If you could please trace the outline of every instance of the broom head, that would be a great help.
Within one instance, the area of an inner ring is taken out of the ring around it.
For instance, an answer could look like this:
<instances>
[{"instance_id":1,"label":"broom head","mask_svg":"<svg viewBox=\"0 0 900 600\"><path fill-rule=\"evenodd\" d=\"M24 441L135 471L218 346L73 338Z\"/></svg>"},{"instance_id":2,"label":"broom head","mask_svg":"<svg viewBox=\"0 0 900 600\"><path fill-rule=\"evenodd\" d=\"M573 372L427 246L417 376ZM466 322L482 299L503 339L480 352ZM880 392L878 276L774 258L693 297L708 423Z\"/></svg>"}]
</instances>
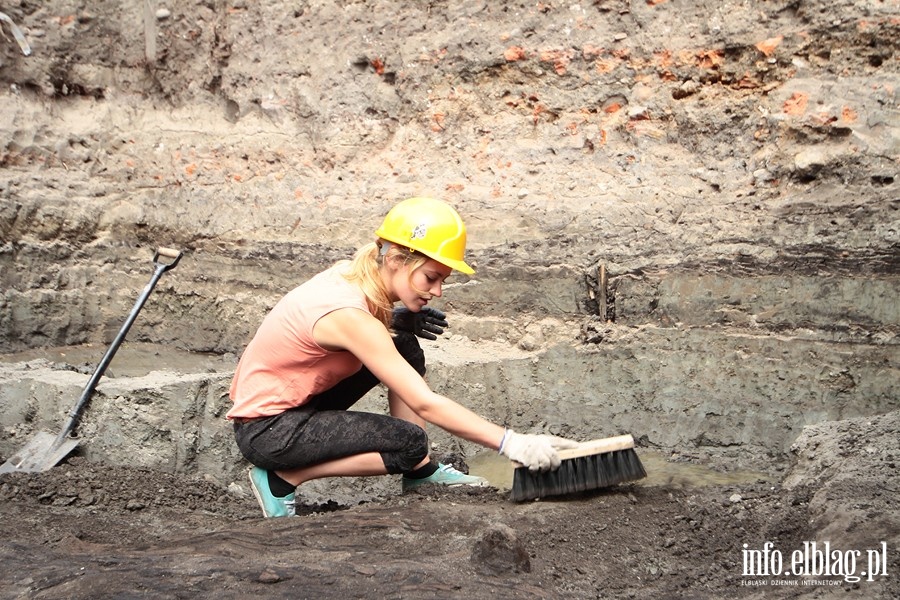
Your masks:
<instances>
[{"instance_id":1,"label":"broom head","mask_svg":"<svg viewBox=\"0 0 900 600\"><path fill-rule=\"evenodd\" d=\"M646 472L634 448L634 440L630 434L584 442L575 448L559 450L562 465L556 470L544 472L532 472L526 467L514 462L515 468L510 498L514 503L549 496L556 496L598 489L646 477Z\"/></svg>"}]
</instances>

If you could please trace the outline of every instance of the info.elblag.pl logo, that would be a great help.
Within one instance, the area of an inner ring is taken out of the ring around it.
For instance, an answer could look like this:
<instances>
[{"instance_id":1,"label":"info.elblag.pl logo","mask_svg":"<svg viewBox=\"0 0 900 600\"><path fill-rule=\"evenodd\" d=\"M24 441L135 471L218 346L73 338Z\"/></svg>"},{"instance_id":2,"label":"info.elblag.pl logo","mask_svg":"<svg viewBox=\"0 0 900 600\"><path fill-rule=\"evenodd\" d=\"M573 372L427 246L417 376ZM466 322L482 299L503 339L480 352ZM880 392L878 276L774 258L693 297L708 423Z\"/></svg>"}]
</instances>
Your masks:
<instances>
[{"instance_id":1,"label":"info.elblag.pl logo","mask_svg":"<svg viewBox=\"0 0 900 600\"><path fill-rule=\"evenodd\" d=\"M887 576L888 550L886 542L880 542L879 547L863 550L854 549L846 550L834 549L829 542L804 541L801 548L795 549L787 556L771 542L767 542L759 549L752 549L745 543L742 551L743 577L756 579L742 580L742 585L840 585L844 582L855 583L863 580L870 581ZM802 579L758 579L762 577L796 577Z\"/></svg>"}]
</instances>

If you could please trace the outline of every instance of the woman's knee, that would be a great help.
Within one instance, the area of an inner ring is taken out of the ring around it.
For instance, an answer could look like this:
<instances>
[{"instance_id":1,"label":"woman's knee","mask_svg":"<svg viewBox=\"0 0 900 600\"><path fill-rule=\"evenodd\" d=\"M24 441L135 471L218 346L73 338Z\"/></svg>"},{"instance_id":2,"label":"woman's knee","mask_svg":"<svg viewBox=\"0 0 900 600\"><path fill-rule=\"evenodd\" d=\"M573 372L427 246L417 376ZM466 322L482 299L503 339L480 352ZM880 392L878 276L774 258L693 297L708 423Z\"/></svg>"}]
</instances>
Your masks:
<instances>
[{"instance_id":1,"label":"woman's knee","mask_svg":"<svg viewBox=\"0 0 900 600\"><path fill-rule=\"evenodd\" d=\"M428 455L428 438L424 429L410 423L404 438L407 443L401 448L394 451L381 453L386 469L391 474L397 474L411 471L423 461Z\"/></svg>"}]
</instances>

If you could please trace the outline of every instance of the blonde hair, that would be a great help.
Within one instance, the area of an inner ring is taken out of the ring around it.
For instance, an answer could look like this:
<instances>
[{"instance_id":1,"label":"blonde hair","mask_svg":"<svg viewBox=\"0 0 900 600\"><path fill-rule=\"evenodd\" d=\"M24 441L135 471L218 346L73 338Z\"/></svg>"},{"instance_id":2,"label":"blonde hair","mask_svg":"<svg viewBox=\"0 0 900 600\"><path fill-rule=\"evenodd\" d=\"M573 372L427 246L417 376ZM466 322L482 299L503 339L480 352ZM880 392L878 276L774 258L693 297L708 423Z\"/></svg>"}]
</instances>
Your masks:
<instances>
[{"instance_id":1,"label":"blonde hair","mask_svg":"<svg viewBox=\"0 0 900 600\"><path fill-rule=\"evenodd\" d=\"M410 278L413 271L423 265L428 259L425 255L395 244L380 239L362 246L348 263L348 269L342 274L348 281L358 284L363 291L372 314L390 330L392 323L393 304L389 297L381 275L381 268L387 262L399 261L401 265L409 265Z\"/></svg>"}]
</instances>

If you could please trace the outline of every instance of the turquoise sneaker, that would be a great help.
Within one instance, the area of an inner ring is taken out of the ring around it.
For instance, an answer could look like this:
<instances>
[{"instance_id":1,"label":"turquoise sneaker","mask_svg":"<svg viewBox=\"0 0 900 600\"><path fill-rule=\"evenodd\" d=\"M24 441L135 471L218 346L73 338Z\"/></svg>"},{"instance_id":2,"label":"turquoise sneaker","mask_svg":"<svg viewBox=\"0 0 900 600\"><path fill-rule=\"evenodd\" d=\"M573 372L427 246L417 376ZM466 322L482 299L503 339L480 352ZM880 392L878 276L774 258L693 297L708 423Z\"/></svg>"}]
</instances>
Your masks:
<instances>
[{"instance_id":1,"label":"turquoise sneaker","mask_svg":"<svg viewBox=\"0 0 900 600\"><path fill-rule=\"evenodd\" d=\"M466 485L470 486L483 487L489 486L488 480L484 478L475 476L467 475L457 470L451 465L439 464L439 469L429 477L418 479L413 479L405 477L402 478L402 491L406 492L424 484L430 484L443 485L453 487Z\"/></svg>"},{"instance_id":2,"label":"turquoise sneaker","mask_svg":"<svg viewBox=\"0 0 900 600\"><path fill-rule=\"evenodd\" d=\"M262 509L265 518L286 517L291 517L295 516L295 494L293 493L283 497L276 497L271 492L268 483L268 472L260 468L253 466L249 472L249 477L253 493Z\"/></svg>"}]
</instances>

